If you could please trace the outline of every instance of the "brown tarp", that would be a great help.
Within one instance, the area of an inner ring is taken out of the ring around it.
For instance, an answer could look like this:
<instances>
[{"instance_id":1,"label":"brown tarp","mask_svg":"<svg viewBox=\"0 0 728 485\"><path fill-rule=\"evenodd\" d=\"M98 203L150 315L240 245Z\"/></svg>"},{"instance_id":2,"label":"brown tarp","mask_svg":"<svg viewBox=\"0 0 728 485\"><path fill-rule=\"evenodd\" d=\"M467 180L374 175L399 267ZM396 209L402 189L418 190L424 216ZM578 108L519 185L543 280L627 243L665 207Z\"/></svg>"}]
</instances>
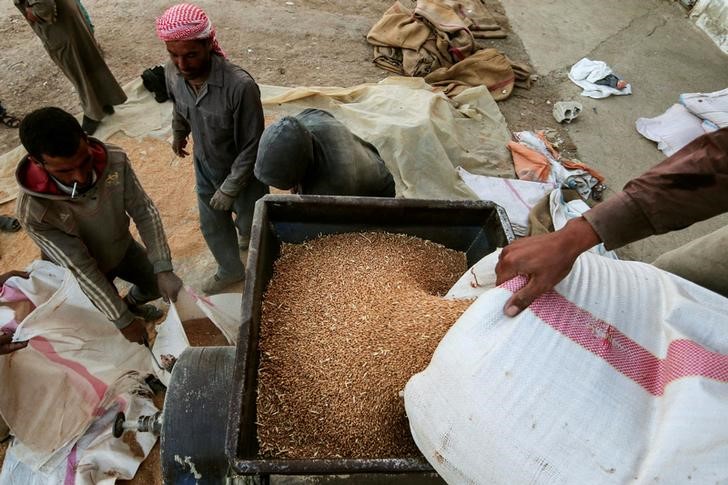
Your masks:
<instances>
[{"instance_id":1,"label":"brown tarp","mask_svg":"<svg viewBox=\"0 0 728 485\"><path fill-rule=\"evenodd\" d=\"M418 0L414 12L396 1L384 14L367 35L367 40L374 48L374 63L384 69L397 74L425 78L427 82L441 89L449 96L456 95L469 87L483 85L487 86L496 100L508 98L515 84L521 87L530 87L530 70L526 65L513 62L496 49L478 50L475 37L496 38L506 35L480 0Z\"/></svg>"},{"instance_id":2,"label":"brown tarp","mask_svg":"<svg viewBox=\"0 0 728 485\"><path fill-rule=\"evenodd\" d=\"M441 87L448 96L456 95L470 87L481 85L486 85L495 100L506 99L512 92L515 80L515 74L507 57L495 49L483 49L448 68L442 67L432 72L425 77L425 81L434 86Z\"/></svg>"}]
</instances>

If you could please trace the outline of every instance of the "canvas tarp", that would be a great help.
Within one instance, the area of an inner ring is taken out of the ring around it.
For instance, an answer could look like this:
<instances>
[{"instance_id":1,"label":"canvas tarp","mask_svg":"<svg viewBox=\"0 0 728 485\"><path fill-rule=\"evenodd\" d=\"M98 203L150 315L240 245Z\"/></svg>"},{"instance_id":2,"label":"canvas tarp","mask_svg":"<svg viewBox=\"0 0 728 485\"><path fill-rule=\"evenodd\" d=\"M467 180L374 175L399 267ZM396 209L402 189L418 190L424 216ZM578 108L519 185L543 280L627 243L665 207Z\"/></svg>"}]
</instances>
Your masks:
<instances>
[{"instance_id":1,"label":"canvas tarp","mask_svg":"<svg viewBox=\"0 0 728 485\"><path fill-rule=\"evenodd\" d=\"M442 94L434 92L421 78L392 77L375 84L364 84L348 88L314 87L287 88L261 85L261 92L267 121L311 107L327 110L361 138L370 142L377 148L395 178L398 196L410 198L476 199L475 195L459 180L455 167L460 166L474 174L514 178L510 153L505 148L510 136L505 120L486 87L471 88L450 100ZM133 137L153 136L168 139L171 135L171 102L157 103L150 92L145 91L140 79L125 86L129 100L101 124L95 136L104 141L119 131ZM17 191L14 176L15 167L25 151L20 147L0 157L0 203L14 200Z\"/></svg>"}]
</instances>

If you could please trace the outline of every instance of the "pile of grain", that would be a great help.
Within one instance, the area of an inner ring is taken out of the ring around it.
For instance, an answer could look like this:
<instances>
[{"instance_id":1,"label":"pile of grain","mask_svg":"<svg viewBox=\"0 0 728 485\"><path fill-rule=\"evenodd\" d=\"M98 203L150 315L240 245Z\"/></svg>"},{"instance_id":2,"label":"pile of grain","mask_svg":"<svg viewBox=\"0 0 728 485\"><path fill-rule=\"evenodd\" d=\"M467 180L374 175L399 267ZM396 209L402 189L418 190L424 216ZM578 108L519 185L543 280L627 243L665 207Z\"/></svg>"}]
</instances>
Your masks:
<instances>
[{"instance_id":1,"label":"pile of grain","mask_svg":"<svg viewBox=\"0 0 728 485\"><path fill-rule=\"evenodd\" d=\"M226 346L230 345L225 337L218 327L208 318L201 318L189 320L182 322L183 327L191 346L196 347L219 346Z\"/></svg>"},{"instance_id":2,"label":"pile of grain","mask_svg":"<svg viewBox=\"0 0 728 485\"><path fill-rule=\"evenodd\" d=\"M297 458L362 458L411 457L419 454L411 438L400 392L410 377L424 368L441 338L467 307L470 302L445 300L440 298L467 268L464 254L418 238L384 233L351 233L324 237L299 245L284 245L264 298L260 338L261 356L257 402L258 436L262 457Z\"/></svg>"}]
</instances>

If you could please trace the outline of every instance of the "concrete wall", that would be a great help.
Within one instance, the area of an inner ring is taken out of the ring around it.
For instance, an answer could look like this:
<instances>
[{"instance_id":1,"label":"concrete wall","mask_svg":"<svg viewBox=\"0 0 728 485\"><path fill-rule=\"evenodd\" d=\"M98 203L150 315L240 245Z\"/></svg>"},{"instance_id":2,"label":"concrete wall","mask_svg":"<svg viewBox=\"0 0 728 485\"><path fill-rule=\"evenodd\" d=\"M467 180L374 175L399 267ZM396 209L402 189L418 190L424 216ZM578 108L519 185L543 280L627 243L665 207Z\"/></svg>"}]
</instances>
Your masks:
<instances>
[{"instance_id":1,"label":"concrete wall","mask_svg":"<svg viewBox=\"0 0 728 485\"><path fill-rule=\"evenodd\" d=\"M691 16L695 19L697 25L711 37L716 44L720 47L722 51L728 54L728 0L699 0L691 12Z\"/></svg>"}]
</instances>

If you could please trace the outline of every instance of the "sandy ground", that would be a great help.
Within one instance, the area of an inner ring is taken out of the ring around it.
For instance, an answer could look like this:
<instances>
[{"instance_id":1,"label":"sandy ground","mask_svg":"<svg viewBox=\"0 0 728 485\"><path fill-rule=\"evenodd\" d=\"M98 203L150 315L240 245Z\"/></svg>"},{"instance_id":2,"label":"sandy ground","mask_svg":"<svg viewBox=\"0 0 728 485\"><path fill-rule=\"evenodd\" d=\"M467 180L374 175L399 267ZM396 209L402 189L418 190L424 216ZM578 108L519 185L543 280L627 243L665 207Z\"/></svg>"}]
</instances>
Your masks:
<instances>
[{"instance_id":1,"label":"sandy ground","mask_svg":"<svg viewBox=\"0 0 728 485\"><path fill-rule=\"evenodd\" d=\"M259 83L281 85L350 86L365 82L377 82L389 75L371 64L371 51L365 41L367 31L393 2L389 0L202 0L197 3L208 12L217 28L219 40L233 62L245 67ZM215 267L199 231L192 170L189 161L176 158L164 141L153 139L135 140L118 134L111 140L126 149L145 188L159 207L173 252L175 267L187 284L197 286ZM40 107L54 105L78 114L80 106L73 88L48 57L40 42L9 0L0 4L0 67L0 100L11 113L20 116ZM166 51L154 32L154 18L173 2L165 0L123 0L116 2L84 0L96 27L96 36L105 51L107 62L121 84L131 81L145 69L165 61ZM551 128L558 129L566 141L562 149L572 155L575 149L569 142L568 129L558 125L551 116L551 104L556 100L552 80L542 79L530 90L515 90L510 99L499 104L512 130ZM13 234L0 233L0 272L23 267L39 256L38 250L24 232ZM523 46L514 34L507 39L482 42L484 47L497 47L516 61L529 61ZM0 126L0 154L18 145L17 131ZM147 463L137 483L149 483L159 480L154 464ZM498 1L485 0L505 28L510 28ZM0 215L14 212L14 202L0 206ZM401 0L406 6L411 0Z\"/></svg>"},{"instance_id":2,"label":"sandy ground","mask_svg":"<svg viewBox=\"0 0 728 485\"><path fill-rule=\"evenodd\" d=\"M261 83L287 86L306 85L348 86L366 82L376 82L389 75L372 64L370 47L365 42L365 34L391 4L391 0L246 0L242 1L206 0L198 2L210 15L217 28L219 40L233 62L243 66ZM117 135L112 141L126 149L145 187L160 208L178 271L188 284L198 287L215 266L198 231L190 159L177 159L162 141L150 139L140 141ZM9 110L20 116L42 106L56 105L75 113L81 111L78 99L71 85L48 57L41 43L11 2L0 2L0 37L4 40L0 53L0 66L10 66L0 71L0 99ZM166 51L154 32L154 19L174 2L160 0L108 2L85 0L96 28L96 35L106 54L107 62L122 85L139 76L144 69L165 61ZM551 128L558 130L565 142L560 148L568 155L573 155L576 148L569 142L568 128L557 124L551 115L556 80L541 78L530 90L516 89L509 99L499 104L512 130ZM23 267L38 256L39 252L23 232L16 234L0 234L0 272ZM481 41L483 47L497 47L516 61L529 61L520 38L511 33L507 39ZM17 131L0 126L0 153L18 145ZM499 1L486 0L487 5L502 25L510 28ZM0 205L0 215L14 212L14 202Z\"/></svg>"},{"instance_id":3,"label":"sandy ground","mask_svg":"<svg viewBox=\"0 0 728 485\"><path fill-rule=\"evenodd\" d=\"M261 83L287 86L308 85L350 86L365 82L376 82L389 75L371 64L371 53L364 36L393 1L385 0L205 0L196 2L209 13L217 29L220 42L232 61L244 67ZM38 39L9 0L0 4L0 35L2 39L0 66L8 66L0 71L0 99L8 110L19 116L43 106L56 105L75 113L80 111L78 99L72 87L49 58ZM144 69L166 60L166 51L154 32L154 19L173 3L167 0L103 2L96 0L85 0L96 28L96 36L104 50L108 64L120 83L124 84L140 75ZM538 85L531 91L517 90L513 97L500 105L513 129L557 127L550 114L553 97L548 85ZM508 39L483 41L482 45L499 48L515 60L528 60L518 37L511 35ZM0 127L0 153L18 145L17 131ZM502 24L508 26L499 1L485 0ZM402 0L405 5L412 0Z\"/></svg>"}]
</instances>

